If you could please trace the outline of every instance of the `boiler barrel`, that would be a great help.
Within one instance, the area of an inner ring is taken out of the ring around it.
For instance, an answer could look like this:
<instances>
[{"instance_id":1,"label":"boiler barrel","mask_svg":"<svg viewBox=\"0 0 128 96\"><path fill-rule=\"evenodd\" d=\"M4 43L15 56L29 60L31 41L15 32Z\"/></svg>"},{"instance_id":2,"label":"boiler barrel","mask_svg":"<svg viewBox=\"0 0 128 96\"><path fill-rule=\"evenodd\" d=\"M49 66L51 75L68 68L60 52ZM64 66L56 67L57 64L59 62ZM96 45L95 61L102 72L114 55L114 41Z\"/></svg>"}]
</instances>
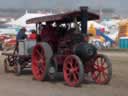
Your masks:
<instances>
[{"instance_id":1,"label":"boiler barrel","mask_svg":"<svg viewBox=\"0 0 128 96\"><path fill-rule=\"evenodd\" d=\"M88 60L92 58L97 54L97 50L96 47L91 44L86 43L82 43L78 45L75 47L75 54L78 56L83 60Z\"/></svg>"}]
</instances>

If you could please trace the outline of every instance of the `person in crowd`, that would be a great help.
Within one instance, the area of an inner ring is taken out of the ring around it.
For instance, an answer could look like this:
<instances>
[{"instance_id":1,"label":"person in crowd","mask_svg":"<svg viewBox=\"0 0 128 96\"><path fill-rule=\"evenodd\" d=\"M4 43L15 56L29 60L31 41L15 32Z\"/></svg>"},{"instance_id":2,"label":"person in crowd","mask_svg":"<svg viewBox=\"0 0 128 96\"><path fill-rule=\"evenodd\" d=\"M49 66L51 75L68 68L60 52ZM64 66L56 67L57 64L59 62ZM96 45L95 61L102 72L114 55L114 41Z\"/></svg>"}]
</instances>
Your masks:
<instances>
[{"instance_id":1,"label":"person in crowd","mask_svg":"<svg viewBox=\"0 0 128 96\"><path fill-rule=\"evenodd\" d=\"M32 40L36 40L37 36L37 34L35 30L31 30L31 34L29 35L28 39Z\"/></svg>"},{"instance_id":2,"label":"person in crowd","mask_svg":"<svg viewBox=\"0 0 128 96\"><path fill-rule=\"evenodd\" d=\"M16 46L14 50L15 50L14 53L17 51L18 52L19 51L18 46L19 42L17 41L22 40L23 40L27 38L27 37L26 33L25 35L26 29L25 27L22 27L19 31L16 36Z\"/></svg>"},{"instance_id":3,"label":"person in crowd","mask_svg":"<svg viewBox=\"0 0 128 96\"><path fill-rule=\"evenodd\" d=\"M16 40L18 41L19 40L23 40L27 38L27 37L26 33L25 35L26 29L25 27L22 27L16 36Z\"/></svg>"}]
</instances>

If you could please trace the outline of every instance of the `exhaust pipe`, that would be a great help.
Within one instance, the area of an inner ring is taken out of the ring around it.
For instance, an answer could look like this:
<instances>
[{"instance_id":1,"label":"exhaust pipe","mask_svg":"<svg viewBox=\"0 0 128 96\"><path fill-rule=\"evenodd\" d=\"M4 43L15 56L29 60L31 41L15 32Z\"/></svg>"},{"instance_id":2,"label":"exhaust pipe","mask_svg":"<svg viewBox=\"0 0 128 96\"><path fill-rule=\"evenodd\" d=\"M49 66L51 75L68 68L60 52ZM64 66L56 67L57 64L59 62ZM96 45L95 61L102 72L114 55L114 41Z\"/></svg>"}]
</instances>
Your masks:
<instances>
[{"instance_id":1,"label":"exhaust pipe","mask_svg":"<svg viewBox=\"0 0 128 96\"><path fill-rule=\"evenodd\" d=\"M86 37L87 35L87 28L88 14L88 7L80 7L81 15L81 29L82 35L83 33Z\"/></svg>"}]
</instances>

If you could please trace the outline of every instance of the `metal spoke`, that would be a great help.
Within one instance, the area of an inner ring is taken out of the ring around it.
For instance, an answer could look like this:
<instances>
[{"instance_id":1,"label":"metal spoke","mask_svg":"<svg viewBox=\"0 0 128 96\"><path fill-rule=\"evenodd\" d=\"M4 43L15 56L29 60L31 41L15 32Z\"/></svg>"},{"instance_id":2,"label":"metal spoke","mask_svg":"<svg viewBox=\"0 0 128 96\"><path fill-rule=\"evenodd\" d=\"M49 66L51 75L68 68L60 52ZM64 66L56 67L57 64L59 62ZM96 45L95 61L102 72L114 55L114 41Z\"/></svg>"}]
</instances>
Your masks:
<instances>
[{"instance_id":1,"label":"metal spoke","mask_svg":"<svg viewBox=\"0 0 128 96\"><path fill-rule=\"evenodd\" d=\"M105 81L106 80L108 79L108 74L105 72L102 73Z\"/></svg>"},{"instance_id":2,"label":"metal spoke","mask_svg":"<svg viewBox=\"0 0 128 96\"><path fill-rule=\"evenodd\" d=\"M78 74L73 73L74 80L77 81L78 81L78 77L76 75Z\"/></svg>"},{"instance_id":3,"label":"metal spoke","mask_svg":"<svg viewBox=\"0 0 128 96\"><path fill-rule=\"evenodd\" d=\"M95 77L92 78L97 79L99 77L100 73L101 72L96 71L99 73L96 75L95 71L93 75L95 74Z\"/></svg>"},{"instance_id":4,"label":"metal spoke","mask_svg":"<svg viewBox=\"0 0 128 96\"><path fill-rule=\"evenodd\" d=\"M70 71L67 76L70 80L71 79L71 75L72 75Z\"/></svg>"},{"instance_id":5,"label":"metal spoke","mask_svg":"<svg viewBox=\"0 0 128 96\"><path fill-rule=\"evenodd\" d=\"M101 72L99 72L99 74L97 76L96 81L97 83L101 82Z\"/></svg>"},{"instance_id":6,"label":"metal spoke","mask_svg":"<svg viewBox=\"0 0 128 96\"><path fill-rule=\"evenodd\" d=\"M73 68L73 60L71 58L69 62L71 68Z\"/></svg>"},{"instance_id":7,"label":"metal spoke","mask_svg":"<svg viewBox=\"0 0 128 96\"><path fill-rule=\"evenodd\" d=\"M106 67L104 67L105 70L109 68L108 64Z\"/></svg>"},{"instance_id":8,"label":"metal spoke","mask_svg":"<svg viewBox=\"0 0 128 96\"><path fill-rule=\"evenodd\" d=\"M74 72L78 73L79 72L79 68L77 67L75 67L74 70Z\"/></svg>"},{"instance_id":9,"label":"metal spoke","mask_svg":"<svg viewBox=\"0 0 128 96\"><path fill-rule=\"evenodd\" d=\"M43 57L39 51L40 50L36 50L36 51L40 58L44 58Z\"/></svg>"},{"instance_id":10,"label":"metal spoke","mask_svg":"<svg viewBox=\"0 0 128 96\"><path fill-rule=\"evenodd\" d=\"M94 63L94 68L97 69L99 68L99 65L95 64Z\"/></svg>"},{"instance_id":11,"label":"metal spoke","mask_svg":"<svg viewBox=\"0 0 128 96\"><path fill-rule=\"evenodd\" d=\"M101 63L102 65L105 64L105 59L103 58L101 58Z\"/></svg>"},{"instance_id":12,"label":"metal spoke","mask_svg":"<svg viewBox=\"0 0 128 96\"><path fill-rule=\"evenodd\" d=\"M64 69L69 71L70 69L71 68L65 67L64 68Z\"/></svg>"}]
</instances>

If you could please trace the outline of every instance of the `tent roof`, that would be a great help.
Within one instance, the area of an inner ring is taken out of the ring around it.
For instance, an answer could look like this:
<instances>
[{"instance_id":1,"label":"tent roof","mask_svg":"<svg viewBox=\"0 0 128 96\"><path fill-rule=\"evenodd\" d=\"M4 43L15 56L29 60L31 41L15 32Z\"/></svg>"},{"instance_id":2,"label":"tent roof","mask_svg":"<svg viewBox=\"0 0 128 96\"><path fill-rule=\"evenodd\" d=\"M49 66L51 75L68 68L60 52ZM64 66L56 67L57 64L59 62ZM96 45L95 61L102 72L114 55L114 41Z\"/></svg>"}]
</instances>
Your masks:
<instances>
[{"instance_id":1,"label":"tent roof","mask_svg":"<svg viewBox=\"0 0 128 96\"><path fill-rule=\"evenodd\" d=\"M18 19L11 22L6 23L8 24L20 26L30 26L26 24L26 20L33 18L39 17L42 16L52 15L52 13L25 13L24 15L18 18Z\"/></svg>"}]
</instances>

